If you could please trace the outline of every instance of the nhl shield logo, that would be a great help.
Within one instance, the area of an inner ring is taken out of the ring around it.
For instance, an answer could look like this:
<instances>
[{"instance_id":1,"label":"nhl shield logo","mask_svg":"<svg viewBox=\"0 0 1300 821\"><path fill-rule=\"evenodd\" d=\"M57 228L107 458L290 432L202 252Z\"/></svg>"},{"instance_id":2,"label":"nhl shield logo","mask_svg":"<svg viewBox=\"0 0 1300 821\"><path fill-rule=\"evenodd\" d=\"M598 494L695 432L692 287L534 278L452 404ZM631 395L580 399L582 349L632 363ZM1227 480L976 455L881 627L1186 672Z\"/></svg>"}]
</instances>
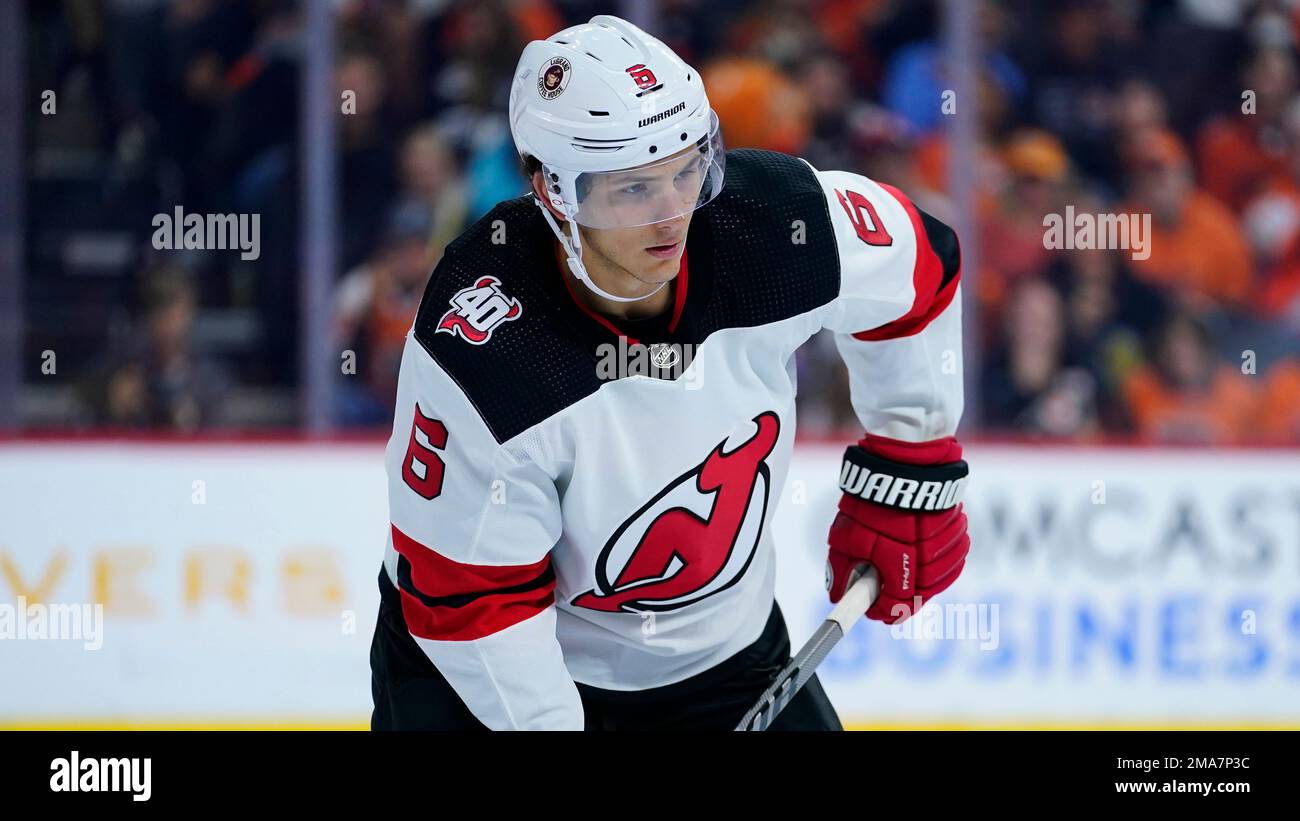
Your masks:
<instances>
[{"instance_id":1,"label":"nhl shield logo","mask_svg":"<svg viewBox=\"0 0 1300 821\"><path fill-rule=\"evenodd\" d=\"M516 319L522 314L522 307L519 301L502 294L499 280L493 276L487 275L479 278L474 285L457 292L450 300L452 308L443 315L436 328L435 333L449 333L475 345L483 345L488 341L494 329L504 322Z\"/></svg>"},{"instance_id":2,"label":"nhl shield logo","mask_svg":"<svg viewBox=\"0 0 1300 821\"><path fill-rule=\"evenodd\" d=\"M680 358L679 350L675 347L664 343L652 343L649 348L652 361L657 368L664 369L670 368L678 362Z\"/></svg>"}]
</instances>

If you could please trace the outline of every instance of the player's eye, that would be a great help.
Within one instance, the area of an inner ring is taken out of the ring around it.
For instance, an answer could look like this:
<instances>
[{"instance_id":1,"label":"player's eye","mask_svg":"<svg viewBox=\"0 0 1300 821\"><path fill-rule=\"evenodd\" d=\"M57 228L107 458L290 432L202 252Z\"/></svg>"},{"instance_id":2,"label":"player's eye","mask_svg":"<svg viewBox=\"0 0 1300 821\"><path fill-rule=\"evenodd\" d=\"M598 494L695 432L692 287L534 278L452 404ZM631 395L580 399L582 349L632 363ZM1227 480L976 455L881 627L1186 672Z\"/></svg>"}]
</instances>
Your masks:
<instances>
[{"instance_id":1,"label":"player's eye","mask_svg":"<svg viewBox=\"0 0 1300 821\"><path fill-rule=\"evenodd\" d=\"M631 196L643 195L647 190L645 183L634 183L620 189L620 193Z\"/></svg>"}]
</instances>

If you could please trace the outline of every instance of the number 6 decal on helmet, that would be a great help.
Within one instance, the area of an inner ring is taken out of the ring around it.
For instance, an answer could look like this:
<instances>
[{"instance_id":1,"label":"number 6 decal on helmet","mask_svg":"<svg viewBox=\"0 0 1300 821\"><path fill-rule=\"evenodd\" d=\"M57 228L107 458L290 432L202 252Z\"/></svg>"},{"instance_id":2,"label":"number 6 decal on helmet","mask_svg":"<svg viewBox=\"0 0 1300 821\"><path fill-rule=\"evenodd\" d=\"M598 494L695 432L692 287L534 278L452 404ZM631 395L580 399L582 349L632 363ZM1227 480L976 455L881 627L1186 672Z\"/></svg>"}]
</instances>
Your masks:
<instances>
[{"instance_id":1,"label":"number 6 decal on helmet","mask_svg":"<svg viewBox=\"0 0 1300 821\"><path fill-rule=\"evenodd\" d=\"M642 63L638 63L626 69L627 72L641 89L648 89L656 85L657 81L653 72Z\"/></svg>"},{"instance_id":2,"label":"number 6 decal on helmet","mask_svg":"<svg viewBox=\"0 0 1300 821\"><path fill-rule=\"evenodd\" d=\"M417 404L408 448L403 460L402 475L407 485L420 496L428 500L434 499L442 492L445 463L433 448L445 449L449 435L444 424L440 421L424 415ZM422 443L417 436L417 431L423 434L429 445Z\"/></svg>"}]
</instances>

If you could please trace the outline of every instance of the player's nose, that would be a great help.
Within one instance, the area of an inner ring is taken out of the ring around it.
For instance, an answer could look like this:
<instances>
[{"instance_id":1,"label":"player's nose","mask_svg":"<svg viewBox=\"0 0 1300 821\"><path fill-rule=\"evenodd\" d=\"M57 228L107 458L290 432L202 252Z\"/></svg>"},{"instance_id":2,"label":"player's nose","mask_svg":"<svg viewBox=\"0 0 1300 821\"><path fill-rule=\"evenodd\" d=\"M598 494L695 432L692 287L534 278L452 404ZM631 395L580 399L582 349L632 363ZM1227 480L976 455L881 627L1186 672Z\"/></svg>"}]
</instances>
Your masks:
<instances>
[{"instance_id":1,"label":"player's nose","mask_svg":"<svg viewBox=\"0 0 1300 821\"><path fill-rule=\"evenodd\" d=\"M653 224L656 239L662 240L659 244L667 244L678 240L682 232L682 228L686 221L686 214L678 213L673 216Z\"/></svg>"},{"instance_id":2,"label":"player's nose","mask_svg":"<svg viewBox=\"0 0 1300 821\"><path fill-rule=\"evenodd\" d=\"M674 190L670 188L660 192L653 202L653 223L657 225L663 224L669 226L668 232L676 231L678 222L684 217L684 212L688 210L683 203L681 196Z\"/></svg>"}]
</instances>

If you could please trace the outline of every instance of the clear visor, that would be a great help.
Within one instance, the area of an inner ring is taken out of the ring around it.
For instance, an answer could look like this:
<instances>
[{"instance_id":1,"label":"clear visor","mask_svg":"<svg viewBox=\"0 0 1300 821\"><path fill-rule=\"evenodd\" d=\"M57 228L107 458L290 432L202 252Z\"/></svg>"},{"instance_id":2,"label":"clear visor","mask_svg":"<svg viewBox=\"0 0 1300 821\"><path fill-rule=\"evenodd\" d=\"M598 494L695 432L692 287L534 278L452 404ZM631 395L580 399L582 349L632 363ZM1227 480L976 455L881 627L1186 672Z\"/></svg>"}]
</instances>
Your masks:
<instances>
[{"instance_id":1,"label":"clear visor","mask_svg":"<svg viewBox=\"0 0 1300 821\"><path fill-rule=\"evenodd\" d=\"M578 202L574 220L584 226L600 229L637 227L675 219L692 212L710 202L722 190L725 161L725 153L717 116L711 110L709 135L662 159L628 169L603 172L585 172L578 175L575 185Z\"/></svg>"}]
</instances>

